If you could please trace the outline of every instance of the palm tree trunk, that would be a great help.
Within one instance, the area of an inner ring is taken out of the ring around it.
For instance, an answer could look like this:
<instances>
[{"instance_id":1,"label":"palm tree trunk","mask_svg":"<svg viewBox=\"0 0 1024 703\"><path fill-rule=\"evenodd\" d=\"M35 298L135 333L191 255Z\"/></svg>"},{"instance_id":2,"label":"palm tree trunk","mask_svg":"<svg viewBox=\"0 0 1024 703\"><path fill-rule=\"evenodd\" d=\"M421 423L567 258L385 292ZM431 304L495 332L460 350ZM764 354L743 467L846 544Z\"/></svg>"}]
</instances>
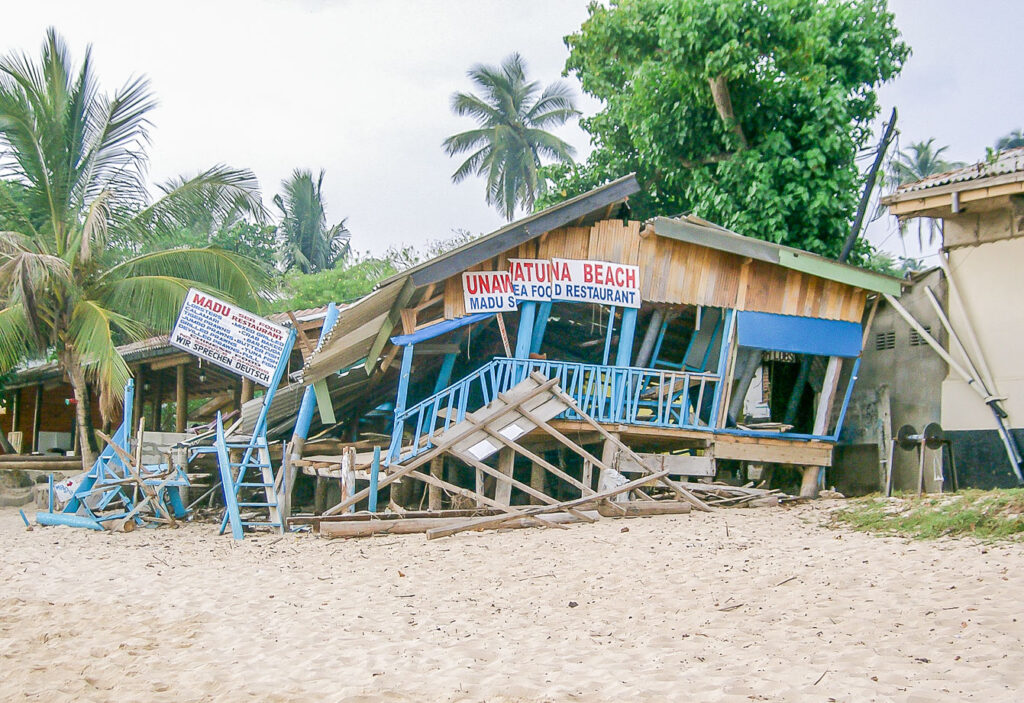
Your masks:
<instances>
[{"instance_id":1,"label":"palm tree trunk","mask_svg":"<svg viewBox=\"0 0 1024 703\"><path fill-rule=\"evenodd\" d=\"M84 471L88 471L94 462L95 456L90 440L92 433L92 425L90 415L91 407L88 388L83 369L77 355L72 352L65 352L60 355L60 361L68 377L74 393L77 436Z\"/></svg>"}]
</instances>

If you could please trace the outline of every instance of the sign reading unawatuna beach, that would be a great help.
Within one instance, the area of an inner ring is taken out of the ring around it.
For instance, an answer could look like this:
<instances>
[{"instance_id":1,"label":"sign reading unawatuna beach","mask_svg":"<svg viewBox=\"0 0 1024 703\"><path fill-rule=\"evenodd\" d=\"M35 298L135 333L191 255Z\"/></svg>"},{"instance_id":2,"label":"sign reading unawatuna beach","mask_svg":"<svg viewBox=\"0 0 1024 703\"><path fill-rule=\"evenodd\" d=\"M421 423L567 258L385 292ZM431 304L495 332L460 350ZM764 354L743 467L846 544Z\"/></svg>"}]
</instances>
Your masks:
<instances>
[{"instance_id":1,"label":"sign reading unawatuna beach","mask_svg":"<svg viewBox=\"0 0 1024 703\"><path fill-rule=\"evenodd\" d=\"M238 307L192 288L187 296L169 340L170 344L226 369L267 386L282 356L288 335L288 329Z\"/></svg>"}]
</instances>

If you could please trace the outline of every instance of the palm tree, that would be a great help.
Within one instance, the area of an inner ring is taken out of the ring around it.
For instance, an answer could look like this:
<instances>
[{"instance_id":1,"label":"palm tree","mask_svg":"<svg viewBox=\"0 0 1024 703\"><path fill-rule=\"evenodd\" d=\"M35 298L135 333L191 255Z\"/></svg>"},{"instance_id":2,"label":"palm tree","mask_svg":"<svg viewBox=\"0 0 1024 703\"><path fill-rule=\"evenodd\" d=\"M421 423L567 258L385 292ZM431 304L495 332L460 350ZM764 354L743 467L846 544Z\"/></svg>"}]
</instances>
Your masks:
<instances>
[{"instance_id":1,"label":"palm tree","mask_svg":"<svg viewBox=\"0 0 1024 703\"><path fill-rule=\"evenodd\" d=\"M170 327L190 286L199 288L245 305L257 305L266 278L255 263L215 247L180 248L142 253L147 241L179 231L205 213L263 212L253 173L217 165L191 178L176 178L160 186L157 198L151 198L145 180L148 115L155 103L145 78L133 79L111 97L99 91L88 48L80 66L74 66L64 41L50 28L37 63L21 52L0 58L0 170L8 179L0 182L0 272L0 373L27 359L53 356L74 390L79 443L85 467L91 463L90 386L97 391L104 420L110 418L131 372L115 346Z\"/></svg>"},{"instance_id":2,"label":"palm tree","mask_svg":"<svg viewBox=\"0 0 1024 703\"><path fill-rule=\"evenodd\" d=\"M282 181L283 195L275 195L273 202L281 212L282 218L278 231L280 260L285 271L296 267L304 273L312 273L332 268L349 254L350 248L350 233L345 225L346 219L328 228L322 191L324 171L314 180L311 171L296 169L289 179Z\"/></svg>"},{"instance_id":3,"label":"palm tree","mask_svg":"<svg viewBox=\"0 0 1024 703\"><path fill-rule=\"evenodd\" d=\"M503 61L500 67L477 64L467 74L482 93L482 97L471 93L454 93L451 99L452 110L458 115L475 117L479 128L451 136L442 145L449 156L472 152L452 176L453 182L458 183L474 173L487 179L486 203L497 206L500 213L512 222L517 204L526 210L531 209L544 184L538 173L542 156L557 162L571 162L575 151L570 145L544 130L559 126L578 114L570 89L559 81L541 90L539 82L527 82L525 62L517 52Z\"/></svg>"},{"instance_id":4,"label":"palm tree","mask_svg":"<svg viewBox=\"0 0 1024 703\"><path fill-rule=\"evenodd\" d=\"M947 161L941 158L943 153L948 149L948 145L937 148L934 147L935 137L925 141L912 143L905 149L901 149L890 162L891 177L897 186L917 181L964 166L962 162ZM923 228L927 226L929 246L934 242L936 230L941 234L941 225L931 218L918 218L918 245L923 248ZM905 226L901 226L901 232L906 232Z\"/></svg>"},{"instance_id":5,"label":"palm tree","mask_svg":"<svg viewBox=\"0 0 1024 703\"><path fill-rule=\"evenodd\" d=\"M997 151L1020 147L1024 146L1024 131L1018 128L1012 131L998 140L995 147Z\"/></svg>"}]
</instances>

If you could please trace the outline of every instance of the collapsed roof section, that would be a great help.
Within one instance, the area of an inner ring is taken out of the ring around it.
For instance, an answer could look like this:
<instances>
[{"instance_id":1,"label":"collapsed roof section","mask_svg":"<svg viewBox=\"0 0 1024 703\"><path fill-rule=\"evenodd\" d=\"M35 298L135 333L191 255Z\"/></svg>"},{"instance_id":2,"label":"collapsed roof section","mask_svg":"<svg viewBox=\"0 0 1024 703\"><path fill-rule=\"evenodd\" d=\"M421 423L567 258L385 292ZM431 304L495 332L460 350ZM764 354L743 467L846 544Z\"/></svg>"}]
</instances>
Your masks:
<instances>
[{"instance_id":1,"label":"collapsed roof section","mask_svg":"<svg viewBox=\"0 0 1024 703\"><path fill-rule=\"evenodd\" d=\"M741 235L694 216L677 218L655 217L641 229L639 223L628 223L628 210L622 207L640 189L633 173L606 185L536 213L381 282L375 291L343 312L332 332L302 370L303 383L309 384L362 363L365 375L372 373L392 333L400 324L403 309L422 309L429 304L443 304L445 320L465 316L458 276L466 270L488 270L495 259L534 256L544 259L549 249L564 254L576 248L596 259L643 265L645 258L667 269L645 280L644 301L703 304L742 308L744 304L758 311L787 313L783 308L767 304L759 306L742 288L742 268L749 262L760 262L770 283L760 291L764 298L784 299L786 290L796 290L803 299L816 278L839 285L843 292L830 297L821 294L824 289L819 283L818 294L811 294L822 306L806 314L842 319L861 316L864 291L899 294L902 280L840 263L808 252ZM685 258L687 270L715 267L726 273L716 286L703 286L723 300L687 299L681 287L700 288L699 280L683 281L682 267L673 268ZM592 225L621 217L626 229L637 228L627 237L618 232L587 233ZM708 249L723 253L716 263L695 255ZM545 246L545 236L558 230L561 238ZM664 245L645 245L642 239L664 240Z\"/></svg>"}]
</instances>

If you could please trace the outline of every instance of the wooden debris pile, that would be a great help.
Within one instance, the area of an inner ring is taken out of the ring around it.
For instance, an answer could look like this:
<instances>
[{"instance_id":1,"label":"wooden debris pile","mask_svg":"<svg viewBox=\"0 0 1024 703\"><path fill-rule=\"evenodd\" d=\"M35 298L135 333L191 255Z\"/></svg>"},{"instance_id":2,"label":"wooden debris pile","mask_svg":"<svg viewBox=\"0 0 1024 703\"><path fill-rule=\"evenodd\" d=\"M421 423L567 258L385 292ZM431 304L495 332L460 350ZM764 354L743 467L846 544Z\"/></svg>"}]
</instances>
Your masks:
<instances>
[{"instance_id":1,"label":"wooden debris pile","mask_svg":"<svg viewBox=\"0 0 1024 703\"><path fill-rule=\"evenodd\" d=\"M429 447L417 447L406 459L382 469L376 486L346 494L341 502L317 518L292 518L289 525L314 524L323 536L355 536L380 533L425 532L430 539L472 530L539 525L563 529L566 522L593 522L603 516L625 517L713 510L683 484L670 478L671 469L656 470L578 407L573 399L559 388L555 381L535 372L479 410L465 415L465 419L432 436ZM416 480L485 509L477 511L435 511L428 515L397 517L375 514L344 514L347 510L377 491L402 480ZM622 474L553 427L549 421L569 410L636 466L640 477L629 481ZM545 492L542 485L530 485L513 478L515 457L521 456L578 492L578 497L562 501ZM554 441L583 460L586 474L582 481L523 444L523 438L532 433ZM473 468L477 474L475 489L464 488L423 469L445 455ZM538 503L531 506L512 506L510 499L514 487ZM667 490L670 500L654 500L644 491L653 487ZM595 469L612 480L599 482L596 491L590 478ZM485 488L485 477L492 478L495 488L490 496ZM494 457L495 465L486 463Z\"/></svg>"},{"instance_id":2,"label":"wooden debris pile","mask_svg":"<svg viewBox=\"0 0 1024 703\"><path fill-rule=\"evenodd\" d=\"M689 483L685 485L688 490L699 496L709 505L717 507L758 507L773 506L785 502L799 500L799 498L787 494L777 489L764 489L756 488L749 484L745 486L737 486L715 483Z\"/></svg>"}]
</instances>

